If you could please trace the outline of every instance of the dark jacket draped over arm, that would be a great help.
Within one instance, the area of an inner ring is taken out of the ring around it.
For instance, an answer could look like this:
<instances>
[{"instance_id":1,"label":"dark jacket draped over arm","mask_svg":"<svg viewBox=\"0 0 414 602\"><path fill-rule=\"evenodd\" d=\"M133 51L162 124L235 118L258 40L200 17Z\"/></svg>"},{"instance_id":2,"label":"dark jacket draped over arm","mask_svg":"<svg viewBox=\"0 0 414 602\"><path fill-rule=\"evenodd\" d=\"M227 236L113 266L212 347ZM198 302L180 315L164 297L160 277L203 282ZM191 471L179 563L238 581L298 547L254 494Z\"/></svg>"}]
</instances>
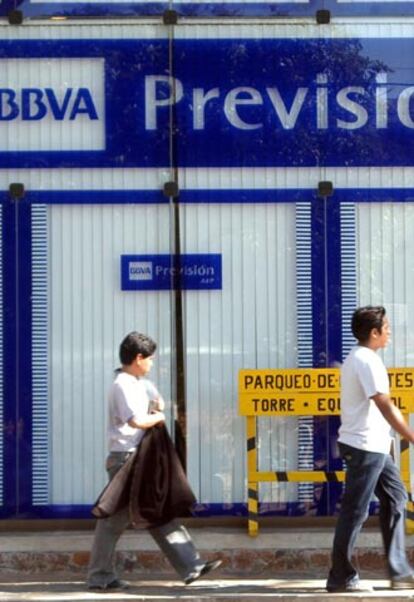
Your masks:
<instances>
[{"instance_id":1,"label":"dark jacket draped over arm","mask_svg":"<svg viewBox=\"0 0 414 602\"><path fill-rule=\"evenodd\" d=\"M190 486L167 429L164 424L159 424L147 430L137 450L126 462L104 489L93 506L92 513L98 518L104 518L112 515L129 505L129 512L132 525L136 527L144 527L157 525L165 523L177 517L190 515L192 507L196 500Z\"/></svg>"}]
</instances>

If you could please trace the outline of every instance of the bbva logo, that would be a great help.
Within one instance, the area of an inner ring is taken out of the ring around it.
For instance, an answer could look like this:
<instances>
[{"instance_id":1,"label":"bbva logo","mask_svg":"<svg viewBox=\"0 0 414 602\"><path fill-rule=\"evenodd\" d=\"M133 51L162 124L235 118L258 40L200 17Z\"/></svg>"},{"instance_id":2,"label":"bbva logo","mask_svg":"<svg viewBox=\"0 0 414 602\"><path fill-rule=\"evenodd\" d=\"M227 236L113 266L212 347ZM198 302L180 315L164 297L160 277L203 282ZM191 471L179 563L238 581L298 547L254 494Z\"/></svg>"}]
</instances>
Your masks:
<instances>
[{"instance_id":1,"label":"bbva logo","mask_svg":"<svg viewBox=\"0 0 414 602\"><path fill-rule=\"evenodd\" d=\"M153 261L136 261L134 262L129 262L129 280L153 280Z\"/></svg>"},{"instance_id":2,"label":"bbva logo","mask_svg":"<svg viewBox=\"0 0 414 602\"><path fill-rule=\"evenodd\" d=\"M63 96L57 93L51 88L32 88L16 89L8 88L0 88L0 121L11 121L19 118L24 121L38 121L50 115L57 121L61 121L65 119L72 121L81 116L94 120L100 119L90 90L86 87L72 88L67 88Z\"/></svg>"}]
</instances>

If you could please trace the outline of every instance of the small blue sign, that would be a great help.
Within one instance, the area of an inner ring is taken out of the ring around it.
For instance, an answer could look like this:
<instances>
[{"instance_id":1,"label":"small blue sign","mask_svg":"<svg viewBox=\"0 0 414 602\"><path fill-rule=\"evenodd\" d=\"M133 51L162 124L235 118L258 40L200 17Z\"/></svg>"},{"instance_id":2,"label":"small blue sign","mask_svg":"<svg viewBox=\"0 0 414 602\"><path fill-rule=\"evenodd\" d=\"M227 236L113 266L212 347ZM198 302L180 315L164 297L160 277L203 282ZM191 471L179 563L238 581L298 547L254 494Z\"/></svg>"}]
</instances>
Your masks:
<instances>
[{"instance_id":1,"label":"small blue sign","mask_svg":"<svg viewBox=\"0 0 414 602\"><path fill-rule=\"evenodd\" d=\"M222 267L220 254L184 254L179 255L159 254L155 255L121 255L121 290L169 290L173 289L190 290L203 290L222 289Z\"/></svg>"}]
</instances>

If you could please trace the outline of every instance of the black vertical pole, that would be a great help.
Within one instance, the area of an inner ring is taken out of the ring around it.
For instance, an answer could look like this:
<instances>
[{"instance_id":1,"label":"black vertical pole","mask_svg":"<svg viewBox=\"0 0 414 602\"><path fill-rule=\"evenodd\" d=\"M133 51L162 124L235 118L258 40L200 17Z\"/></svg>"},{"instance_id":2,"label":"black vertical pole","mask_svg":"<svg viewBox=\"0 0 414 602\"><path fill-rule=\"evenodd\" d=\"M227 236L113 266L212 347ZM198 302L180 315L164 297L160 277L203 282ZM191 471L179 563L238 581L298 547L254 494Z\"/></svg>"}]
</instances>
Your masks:
<instances>
[{"instance_id":1,"label":"black vertical pole","mask_svg":"<svg viewBox=\"0 0 414 602\"><path fill-rule=\"evenodd\" d=\"M175 10L165 10L163 17L163 23L169 27L169 74L171 78L172 92L172 102L170 106L169 123L169 145L171 181L164 184L164 193L170 198L171 212L171 246L172 256L171 260L172 274L171 282L172 340L172 394L175 412L174 429L173 433L176 447L184 467L186 467L186 389L185 356L184 325L181 267L181 237L179 191L178 182L176 94L176 89L174 76L174 27L177 23L178 16Z\"/></svg>"}]
</instances>

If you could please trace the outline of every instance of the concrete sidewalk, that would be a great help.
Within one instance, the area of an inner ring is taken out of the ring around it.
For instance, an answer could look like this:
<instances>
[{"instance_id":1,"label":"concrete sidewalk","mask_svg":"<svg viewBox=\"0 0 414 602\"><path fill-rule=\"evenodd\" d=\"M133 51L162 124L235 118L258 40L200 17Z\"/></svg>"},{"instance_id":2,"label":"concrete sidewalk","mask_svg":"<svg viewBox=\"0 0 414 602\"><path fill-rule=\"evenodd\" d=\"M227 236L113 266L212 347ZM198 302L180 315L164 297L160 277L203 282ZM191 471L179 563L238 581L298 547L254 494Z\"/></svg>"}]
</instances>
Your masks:
<instances>
[{"instance_id":1,"label":"concrete sidewalk","mask_svg":"<svg viewBox=\"0 0 414 602\"><path fill-rule=\"evenodd\" d=\"M99 593L86 592L83 580L58 578L45 575L41 575L26 582L20 580L0 582L0 602L79 602L100 601L115 602L184 600L188 601L233 602L237 599L253 602L269 599L280 601L306 600L306 602L321 602L321 600L348 601L353 600L375 602L383 601L402 602L414 598L414 591L396 592L389 589L388 582L383 580L369 580L362 583L375 587L374 592L354 594L328 594L324 589L324 580L306 579L292 577L288 579L248 579L242 576L226 579L218 577L200 581L187 587L175 580L162 578L154 579L131 580L129 589L125 592Z\"/></svg>"},{"instance_id":2,"label":"concrete sidewalk","mask_svg":"<svg viewBox=\"0 0 414 602\"><path fill-rule=\"evenodd\" d=\"M385 568L381 537L377 528L364 529L358 540L357 558L362 580L368 580L374 588L374 593L344 594L329 594L323 589L329 566L333 532L333 528L293 527L275 528L262 526L258 537L251 538L244 527L203 527L189 528L196 545L204 559L221 558L223 563L218 571L187 587L180 582L150 536L146 531L127 531L118 543L117 568L121 577L131 582L131 588L126 592L96 593L86 591L84 582L93 536L93 530L73 531L0 531L0 602L30 601L41 602L79 602L93 600L121 601L144 600L207 600L225 602L239 598L252 602L266 598L281 600L294 600L305 599L310 602L321 602L321 598L327 600L406 600L414 597L414 591L399 592L390 590ZM414 536L407 536L407 550L414 566Z\"/></svg>"},{"instance_id":3,"label":"concrete sidewalk","mask_svg":"<svg viewBox=\"0 0 414 602\"><path fill-rule=\"evenodd\" d=\"M293 571L304 576L321 577L325 576L330 562L333 528L307 527L278 528L262 527L258 537L251 538L244 527L206 527L188 528L197 547L205 560L218 556L223 560L222 573L229 576L242 574L254 577L280 577ZM0 531L0 565L3 575L5 571L33 574L39 572L50 574L61 572L79 574L86 570L93 538L93 530L79 531L37 531L14 532ZM126 573L135 572L140 575L167 574L172 572L170 566L147 531L143 530L128 530L121 538L117 547L117 563L120 571ZM386 577L381 537L378 528L364 529L358 540L358 563L371 576ZM407 536L407 547L410 557L414 556L414 536Z\"/></svg>"}]
</instances>

